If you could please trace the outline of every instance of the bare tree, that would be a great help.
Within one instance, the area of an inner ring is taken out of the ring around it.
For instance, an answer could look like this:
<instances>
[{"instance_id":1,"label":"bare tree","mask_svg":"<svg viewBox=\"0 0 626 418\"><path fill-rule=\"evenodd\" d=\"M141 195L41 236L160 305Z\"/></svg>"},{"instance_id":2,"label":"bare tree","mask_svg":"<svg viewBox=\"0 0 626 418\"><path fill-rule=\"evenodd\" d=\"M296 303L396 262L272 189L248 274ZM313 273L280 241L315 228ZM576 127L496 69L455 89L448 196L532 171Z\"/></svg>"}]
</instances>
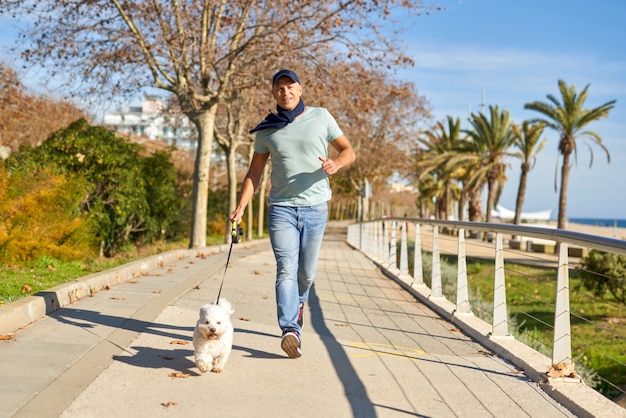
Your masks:
<instances>
[{"instance_id":1,"label":"bare tree","mask_svg":"<svg viewBox=\"0 0 626 418\"><path fill-rule=\"evenodd\" d=\"M0 62L0 146L4 147L5 151L15 151L22 145L29 145L36 146L40 144L53 132L81 118L87 118L87 114L72 103L45 96L32 93L23 85L16 71L10 66Z\"/></svg>"},{"instance_id":2,"label":"bare tree","mask_svg":"<svg viewBox=\"0 0 626 418\"><path fill-rule=\"evenodd\" d=\"M317 56L339 56L344 59L383 63L392 67L411 63L395 47L397 40L390 31L382 36L380 30L386 19L397 14L397 8L407 14L420 11L420 1L393 0L382 2L375 0L324 1L314 0L296 2L289 0L262 1L258 0L183 1L105 0L60 0L48 2L34 2L27 0L5 0L0 5L0 14L27 14L33 23L24 37L28 43L22 54L25 59L34 63L50 65L52 74L67 74L73 92L86 91L99 95L106 91L111 94L136 93L138 89L152 86L166 91L177 97L183 112L196 125L199 136L194 173L193 214L190 247L197 248L206 246L206 217L209 173L217 105L239 91L256 86L268 76L259 77L259 68L275 70L284 63L301 62L315 62ZM345 45L341 48L332 49L337 44Z\"/></svg>"},{"instance_id":3,"label":"bare tree","mask_svg":"<svg viewBox=\"0 0 626 418\"><path fill-rule=\"evenodd\" d=\"M242 165L237 163L243 154L248 158L248 153L238 154L238 148L251 148L253 138L249 133L250 125L256 123L257 115L253 110L257 103L250 98L248 94L253 90L245 90L236 95L236 99L221 103L218 109L218 119L215 125L215 137L219 146L224 152L226 156L228 179L229 213L236 208L237 190L238 185L237 178L237 167ZM227 228L227 238L230 229Z\"/></svg>"},{"instance_id":4,"label":"bare tree","mask_svg":"<svg viewBox=\"0 0 626 418\"><path fill-rule=\"evenodd\" d=\"M363 65L332 65L333 78L340 82L316 85L313 92L304 91L307 98L312 96L312 101L318 105L329 108L336 117L342 129L351 142L357 155L357 160L350 167L334 176L331 183L334 193L355 195L362 189L365 178L372 184L374 189L386 188L388 179L395 173L408 174L411 168L411 161L407 157L417 136L418 123L429 117L429 104L423 96L419 96L415 86L411 83L398 82L382 71L368 70ZM341 88L341 94L336 94L336 88Z\"/></svg>"}]
</instances>

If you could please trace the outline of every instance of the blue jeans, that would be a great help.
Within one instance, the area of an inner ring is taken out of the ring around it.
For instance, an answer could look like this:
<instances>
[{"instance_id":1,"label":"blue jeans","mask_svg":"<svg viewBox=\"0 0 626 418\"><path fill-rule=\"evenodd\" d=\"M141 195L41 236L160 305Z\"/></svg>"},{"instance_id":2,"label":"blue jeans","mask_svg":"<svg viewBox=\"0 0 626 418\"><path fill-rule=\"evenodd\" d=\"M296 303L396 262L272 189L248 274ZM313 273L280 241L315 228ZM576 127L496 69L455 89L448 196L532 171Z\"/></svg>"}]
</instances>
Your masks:
<instances>
[{"instance_id":1,"label":"blue jeans","mask_svg":"<svg viewBox=\"0 0 626 418\"><path fill-rule=\"evenodd\" d=\"M320 249L328 217L328 206L326 202L317 205L304 207L270 206L268 212L268 222L270 239L277 265L276 282L276 295L278 322L282 331L292 328L300 332L300 327L297 323L300 303L304 303L308 300L309 290L313 283L317 267Z\"/></svg>"}]
</instances>

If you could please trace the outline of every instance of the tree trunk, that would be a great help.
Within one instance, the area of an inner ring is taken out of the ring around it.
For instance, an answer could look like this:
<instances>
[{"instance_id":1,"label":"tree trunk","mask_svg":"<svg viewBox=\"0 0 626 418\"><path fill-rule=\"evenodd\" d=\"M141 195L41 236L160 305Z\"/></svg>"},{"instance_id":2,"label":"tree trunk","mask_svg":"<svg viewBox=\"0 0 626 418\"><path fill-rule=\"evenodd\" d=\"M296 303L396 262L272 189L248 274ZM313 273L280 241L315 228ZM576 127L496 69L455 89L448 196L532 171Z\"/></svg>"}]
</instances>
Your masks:
<instances>
[{"instance_id":1,"label":"tree trunk","mask_svg":"<svg viewBox=\"0 0 626 418\"><path fill-rule=\"evenodd\" d=\"M247 227L247 236L249 240L253 240L253 233L254 211L254 195L251 201L248 206ZM253 145L248 146L248 161L251 162L253 157L254 149Z\"/></svg>"},{"instance_id":2,"label":"tree trunk","mask_svg":"<svg viewBox=\"0 0 626 418\"><path fill-rule=\"evenodd\" d=\"M468 211L469 221L474 222L480 222L482 216L481 201L481 197L480 188L471 192L469 197L468 204Z\"/></svg>"},{"instance_id":3,"label":"tree trunk","mask_svg":"<svg viewBox=\"0 0 626 418\"><path fill-rule=\"evenodd\" d=\"M228 214L225 214L226 218L233 211L234 211L237 205L237 192L238 186L237 182L236 153L236 146L230 146L227 150L227 164L228 186L229 205L228 206ZM225 238L226 243L230 242L230 235L231 225L229 224L227 228L227 235Z\"/></svg>"},{"instance_id":4,"label":"tree trunk","mask_svg":"<svg viewBox=\"0 0 626 418\"><path fill-rule=\"evenodd\" d=\"M521 172L516 203L515 216L513 222L514 224L519 225L521 222L521 217L527 184L528 169L524 163L521 168Z\"/></svg>"},{"instance_id":5,"label":"tree trunk","mask_svg":"<svg viewBox=\"0 0 626 418\"><path fill-rule=\"evenodd\" d=\"M264 168L263 174L260 182L259 191L259 199L258 203L259 207L258 212L258 236L263 238L264 234L264 224L265 208L266 202L265 195L269 178L270 164L268 163Z\"/></svg>"},{"instance_id":6,"label":"tree trunk","mask_svg":"<svg viewBox=\"0 0 626 418\"><path fill-rule=\"evenodd\" d=\"M213 142L213 135L217 106L213 105L207 110L191 118L198 130L198 149L197 147L194 169L193 203L192 214L192 219L189 248L205 248L206 246L209 175Z\"/></svg>"},{"instance_id":7,"label":"tree trunk","mask_svg":"<svg viewBox=\"0 0 626 418\"><path fill-rule=\"evenodd\" d=\"M248 204L247 219L247 229L246 233L247 239L251 241L253 238L253 232L254 210L254 196L253 198L249 205Z\"/></svg>"},{"instance_id":8,"label":"tree trunk","mask_svg":"<svg viewBox=\"0 0 626 418\"><path fill-rule=\"evenodd\" d=\"M445 181L444 192L443 211L444 217L441 219L447 220L449 219L451 202L451 185L449 181Z\"/></svg>"},{"instance_id":9,"label":"tree trunk","mask_svg":"<svg viewBox=\"0 0 626 418\"><path fill-rule=\"evenodd\" d=\"M488 189L488 193L486 213L486 222L489 222L488 223L492 221L492 210L494 206L494 201L495 197L494 192L495 180L491 178L489 178L487 183Z\"/></svg>"},{"instance_id":10,"label":"tree trunk","mask_svg":"<svg viewBox=\"0 0 626 418\"><path fill-rule=\"evenodd\" d=\"M567 223L567 193L569 177L570 169L571 169L569 161L570 161L570 153L565 153L567 154L563 154L563 164L561 170L561 184L559 200L559 207L557 229L566 229Z\"/></svg>"},{"instance_id":11,"label":"tree trunk","mask_svg":"<svg viewBox=\"0 0 626 418\"><path fill-rule=\"evenodd\" d=\"M465 220L464 213L464 209L466 201L466 192L462 191L459 198L458 216L458 220L460 221L464 221Z\"/></svg>"}]
</instances>

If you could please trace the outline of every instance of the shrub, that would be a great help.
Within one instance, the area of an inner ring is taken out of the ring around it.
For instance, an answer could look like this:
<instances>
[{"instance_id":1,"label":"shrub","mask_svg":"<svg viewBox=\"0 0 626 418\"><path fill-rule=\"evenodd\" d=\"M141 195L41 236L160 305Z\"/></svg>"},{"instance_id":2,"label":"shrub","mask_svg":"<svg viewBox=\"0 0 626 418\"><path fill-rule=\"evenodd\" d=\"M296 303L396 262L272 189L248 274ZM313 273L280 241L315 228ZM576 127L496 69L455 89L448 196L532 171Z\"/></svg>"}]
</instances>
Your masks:
<instances>
[{"instance_id":1,"label":"shrub","mask_svg":"<svg viewBox=\"0 0 626 418\"><path fill-rule=\"evenodd\" d=\"M607 291L619 302L626 304L626 256L595 250L591 250L588 255L583 260L580 275L583 286L587 289L593 292L595 296L603 297Z\"/></svg>"},{"instance_id":2,"label":"shrub","mask_svg":"<svg viewBox=\"0 0 626 418\"><path fill-rule=\"evenodd\" d=\"M95 230L93 220L85 213L80 211L80 204L85 195L88 185L84 180L74 176L54 173L47 169L33 171L15 170L10 174L4 167L0 167L0 233L0 257L5 263L20 264L25 261L35 259L45 254L61 260L90 257L96 256L98 246L94 234Z\"/></svg>"},{"instance_id":3,"label":"shrub","mask_svg":"<svg viewBox=\"0 0 626 418\"><path fill-rule=\"evenodd\" d=\"M24 148L10 157L9 164L10 169L34 169L45 168L56 174L64 174L82 179L88 186L82 200L73 208L74 212L85 211L96 223L95 233L101 243L103 255L112 256L125 245L146 242L165 236L167 229L177 216L180 204L175 192L176 171L167 153L156 153L147 157L142 155L145 150L139 145L117 136L113 132L102 127L90 126L85 119L80 119L69 126L54 133L40 146L35 148Z\"/></svg>"}]
</instances>

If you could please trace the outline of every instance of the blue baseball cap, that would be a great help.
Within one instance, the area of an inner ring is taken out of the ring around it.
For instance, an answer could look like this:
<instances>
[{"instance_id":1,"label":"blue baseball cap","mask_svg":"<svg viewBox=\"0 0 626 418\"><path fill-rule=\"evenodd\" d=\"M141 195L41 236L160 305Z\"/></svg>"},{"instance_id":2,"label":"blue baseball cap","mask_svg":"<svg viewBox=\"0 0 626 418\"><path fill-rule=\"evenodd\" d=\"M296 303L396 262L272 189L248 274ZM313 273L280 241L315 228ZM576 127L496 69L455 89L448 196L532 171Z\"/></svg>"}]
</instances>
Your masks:
<instances>
[{"instance_id":1,"label":"blue baseball cap","mask_svg":"<svg viewBox=\"0 0 626 418\"><path fill-rule=\"evenodd\" d=\"M278 71L273 77L272 85L273 87L280 77L285 76L289 77L291 80L295 82L300 84L300 81L296 73L290 70L286 69L281 69L283 70Z\"/></svg>"}]
</instances>

